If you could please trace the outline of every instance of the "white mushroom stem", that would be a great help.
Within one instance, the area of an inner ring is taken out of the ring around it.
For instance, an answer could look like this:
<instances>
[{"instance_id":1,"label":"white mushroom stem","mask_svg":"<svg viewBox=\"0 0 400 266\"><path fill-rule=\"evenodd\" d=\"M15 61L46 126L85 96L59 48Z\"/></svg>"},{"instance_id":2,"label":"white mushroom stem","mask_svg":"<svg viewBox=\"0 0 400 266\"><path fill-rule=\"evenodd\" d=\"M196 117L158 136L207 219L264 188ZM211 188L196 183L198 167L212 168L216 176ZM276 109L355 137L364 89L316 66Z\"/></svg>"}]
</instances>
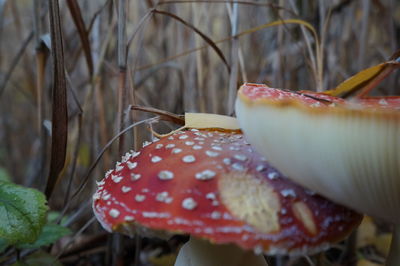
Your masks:
<instances>
[{"instance_id":1,"label":"white mushroom stem","mask_svg":"<svg viewBox=\"0 0 400 266\"><path fill-rule=\"evenodd\" d=\"M395 266L400 265L400 224L396 224L394 227L394 229L392 239L389 256L388 257L385 265L390 266Z\"/></svg>"},{"instance_id":2,"label":"white mushroom stem","mask_svg":"<svg viewBox=\"0 0 400 266\"><path fill-rule=\"evenodd\" d=\"M252 251L246 251L233 244L218 245L210 243L209 241L191 237L189 241L182 246L174 266L220 266L222 265L239 266L251 265L256 266L269 266L262 254L257 255Z\"/></svg>"}]
</instances>

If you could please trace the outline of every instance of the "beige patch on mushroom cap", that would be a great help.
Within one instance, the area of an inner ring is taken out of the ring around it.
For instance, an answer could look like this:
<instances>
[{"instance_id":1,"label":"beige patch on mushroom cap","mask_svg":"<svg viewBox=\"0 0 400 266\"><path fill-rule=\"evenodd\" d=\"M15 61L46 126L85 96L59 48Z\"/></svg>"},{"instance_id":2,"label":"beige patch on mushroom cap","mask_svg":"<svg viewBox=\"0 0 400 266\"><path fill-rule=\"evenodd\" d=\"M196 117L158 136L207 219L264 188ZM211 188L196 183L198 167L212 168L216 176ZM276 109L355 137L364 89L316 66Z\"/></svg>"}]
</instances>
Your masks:
<instances>
[{"instance_id":1,"label":"beige patch on mushroom cap","mask_svg":"<svg viewBox=\"0 0 400 266\"><path fill-rule=\"evenodd\" d=\"M310 234L315 235L317 234L317 230L313 215L309 207L303 202L297 202L293 204L292 209L295 216L304 226Z\"/></svg>"},{"instance_id":2,"label":"beige patch on mushroom cap","mask_svg":"<svg viewBox=\"0 0 400 266\"><path fill-rule=\"evenodd\" d=\"M236 217L246 222L262 233L268 233L277 231L280 229L279 218L278 214L280 210L280 202L278 196L268 184L267 182L263 182L250 174L242 172L235 172L223 175L219 180L219 187L221 200L230 212Z\"/></svg>"}]
</instances>

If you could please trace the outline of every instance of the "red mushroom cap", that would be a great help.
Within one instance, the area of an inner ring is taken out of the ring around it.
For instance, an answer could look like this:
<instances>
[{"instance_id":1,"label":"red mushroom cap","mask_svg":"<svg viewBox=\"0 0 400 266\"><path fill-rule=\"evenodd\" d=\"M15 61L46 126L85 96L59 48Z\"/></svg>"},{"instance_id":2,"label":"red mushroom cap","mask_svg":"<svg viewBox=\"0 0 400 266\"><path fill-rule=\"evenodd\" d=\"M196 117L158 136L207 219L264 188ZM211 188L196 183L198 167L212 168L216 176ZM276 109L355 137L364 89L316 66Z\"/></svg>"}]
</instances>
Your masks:
<instances>
[{"instance_id":1,"label":"red mushroom cap","mask_svg":"<svg viewBox=\"0 0 400 266\"><path fill-rule=\"evenodd\" d=\"M297 92L286 90L271 88L263 84L247 83L241 87L239 95L245 100L250 101L256 101L260 102L265 101L274 101L280 104L285 105L292 101L297 101L306 105L316 107L321 106L325 106L324 102L327 104L336 103L342 103L346 102L342 99L337 97L309 91L301 91Z\"/></svg>"},{"instance_id":2,"label":"red mushroom cap","mask_svg":"<svg viewBox=\"0 0 400 266\"><path fill-rule=\"evenodd\" d=\"M127 153L121 162L117 163L115 169L108 172L103 180L98 183L98 189L94 196L93 208L96 216L105 229L129 232L129 227L134 224L157 230L169 231L189 234L193 236L207 239L214 243L234 243L243 248L271 254L296 254L313 253L327 248L331 242L339 241L349 233L361 221L361 215L325 199L293 183L269 165L267 161L253 150L239 132L201 131L193 130L179 132L148 145L139 152Z\"/></svg>"}]
</instances>

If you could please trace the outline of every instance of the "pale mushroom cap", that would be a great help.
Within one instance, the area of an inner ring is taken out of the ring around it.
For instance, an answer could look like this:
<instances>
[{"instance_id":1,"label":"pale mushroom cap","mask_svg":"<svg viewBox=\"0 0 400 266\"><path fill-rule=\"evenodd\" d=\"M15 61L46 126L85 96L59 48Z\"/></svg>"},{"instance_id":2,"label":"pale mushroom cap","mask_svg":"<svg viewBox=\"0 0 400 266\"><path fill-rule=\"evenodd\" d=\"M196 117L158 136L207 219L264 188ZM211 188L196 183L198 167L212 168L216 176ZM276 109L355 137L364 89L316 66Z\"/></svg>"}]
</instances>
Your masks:
<instances>
[{"instance_id":1,"label":"pale mushroom cap","mask_svg":"<svg viewBox=\"0 0 400 266\"><path fill-rule=\"evenodd\" d=\"M361 212L396 223L400 223L400 98L394 97L378 99L371 98L348 102L341 99L321 94L311 93L313 97L309 97L256 84L245 84L239 92L236 104L236 113L241 127L250 143L276 167L296 182L319 193L332 200ZM321 98L328 101L320 101L312 98Z\"/></svg>"},{"instance_id":2,"label":"pale mushroom cap","mask_svg":"<svg viewBox=\"0 0 400 266\"><path fill-rule=\"evenodd\" d=\"M94 196L93 208L97 218L107 230L117 230L130 233L132 225L137 224L150 229L190 234L196 237L207 239L214 243L234 243L244 249L252 249L259 253L264 252L271 254L300 254L313 253L326 249L330 243L341 240L360 222L361 216L348 209L333 203L295 184L284 177L251 148L240 133L199 130L179 132L144 147L139 153L127 154L121 163L117 163L116 168L107 173Z\"/></svg>"}]
</instances>

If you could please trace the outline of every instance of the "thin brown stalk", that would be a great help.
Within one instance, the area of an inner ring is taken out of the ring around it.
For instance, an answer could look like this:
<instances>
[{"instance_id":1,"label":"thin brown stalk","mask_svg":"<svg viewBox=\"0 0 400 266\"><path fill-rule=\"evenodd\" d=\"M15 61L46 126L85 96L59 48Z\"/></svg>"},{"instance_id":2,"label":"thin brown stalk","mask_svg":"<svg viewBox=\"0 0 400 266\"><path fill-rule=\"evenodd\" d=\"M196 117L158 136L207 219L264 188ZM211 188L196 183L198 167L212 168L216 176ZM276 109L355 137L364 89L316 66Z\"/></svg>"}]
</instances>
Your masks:
<instances>
[{"instance_id":1,"label":"thin brown stalk","mask_svg":"<svg viewBox=\"0 0 400 266\"><path fill-rule=\"evenodd\" d=\"M56 259L59 259L64 252L71 246L73 242L75 242L78 237L93 223L96 221L96 217L91 217L74 235L61 250L58 254L57 253Z\"/></svg>"},{"instance_id":2,"label":"thin brown stalk","mask_svg":"<svg viewBox=\"0 0 400 266\"><path fill-rule=\"evenodd\" d=\"M69 85L68 87L70 90L72 97L73 100L77 108L77 119L76 124L77 122L76 128L77 126L76 140L72 153L72 159L71 166L69 174L69 178L66 193L65 191L64 202L64 207L69 199L69 198L73 181L75 176L78 160L79 154L79 150L81 146L82 134L83 110L79 102L75 91L73 85L72 81L67 72L66 73L66 79Z\"/></svg>"},{"instance_id":3,"label":"thin brown stalk","mask_svg":"<svg viewBox=\"0 0 400 266\"><path fill-rule=\"evenodd\" d=\"M99 55L97 59L97 62L94 67L94 79L98 78L98 76L100 73L102 68L105 61L106 53L112 39L112 34L114 29L117 22L116 20L113 20L110 24L105 35L104 41L103 42L101 46Z\"/></svg>"},{"instance_id":4,"label":"thin brown stalk","mask_svg":"<svg viewBox=\"0 0 400 266\"><path fill-rule=\"evenodd\" d=\"M104 64L106 60L107 51L109 47L111 42L114 29L117 22L114 18L109 24L104 37L100 45L100 40L95 40L93 43L95 51L99 49L99 53L94 53L93 59L94 63L94 73L93 78L91 81L90 88L84 97L83 106L83 110L84 120L94 121L89 116L91 111L90 107L92 107L92 112L95 107L96 109L100 120L99 124L100 128L100 135L101 141L100 145L102 146L106 144L107 134L104 109L105 108L104 101L105 100L101 100L103 93L101 90L102 85L105 79L103 77L105 72L104 69ZM110 152L111 151L107 150L106 158L108 158ZM94 99L95 97L95 104L90 105ZM100 28L96 28L98 34L99 32ZM94 34L94 37L98 38L98 35ZM94 130L90 132L95 133Z\"/></svg>"},{"instance_id":5,"label":"thin brown stalk","mask_svg":"<svg viewBox=\"0 0 400 266\"><path fill-rule=\"evenodd\" d=\"M119 70L118 79L117 116L117 132L121 130L124 126L124 110L127 104L127 90L126 86L127 52L127 46L126 23L126 14L127 4L126 0L118 0L118 4L117 8L118 10L117 25L117 61ZM122 154L124 147L124 137L122 136L119 140L119 154Z\"/></svg>"},{"instance_id":6,"label":"thin brown stalk","mask_svg":"<svg viewBox=\"0 0 400 266\"><path fill-rule=\"evenodd\" d=\"M291 12L290 10L286 8L276 4L270 2L266 3L254 1L246 1L226 0L171 0L167 1L163 1L158 4L159 5L175 4L194 3L218 3L222 4L225 3L229 3L245 5L258 6L271 7L275 9L282 9L288 11L286 12Z\"/></svg>"},{"instance_id":7,"label":"thin brown stalk","mask_svg":"<svg viewBox=\"0 0 400 266\"><path fill-rule=\"evenodd\" d=\"M209 37L192 24L186 21L180 17L172 13L160 10L159 10L154 9L153 12L154 13L163 15L168 16L178 21L202 37L203 40L209 45L210 45L220 58L226 67L228 71L229 74L230 70L230 67L222 51L217 47L215 42Z\"/></svg>"},{"instance_id":8,"label":"thin brown stalk","mask_svg":"<svg viewBox=\"0 0 400 266\"><path fill-rule=\"evenodd\" d=\"M93 73L93 62L90 42L89 41L89 33L86 29L83 19L82 15L81 10L77 1L78 0L67 0L67 5L73 19L73 21L78 32L81 42L89 72L90 77L92 77Z\"/></svg>"},{"instance_id":9,"label":"thin brown stalk","mask_svg":"<svg viewBox=\"0 0 400 266\"><path fill-rule=\"evenodd\" d=\"M126 69L127 57L126 59L127 54L126 47L127 42L126 27L126 14L127 4L126 0L118 0L118 13L117 32L118 30L117 37L117 55L118 67L121 69Z\"/></svg>"},{"instance_id":10,"label":"thin brown stalk","mask_svg":"<svg viewBox=\"0 0 400 266\"><path fill-rule=\"evenodd\" d=\"M292 23L299 24L298 21L302 20L291 19L287 19L289 20L275 21L268 23L264 24L242 31L234 36L229 36L219 40L213 42L217 45L233 39L233 38L237 38L257 32L261 30L269 27L283 25ZM199 51L203 49L209 48L209 44L205 44L205 45L184 51L184 52L168 57L159 61L155 63L141 66L136 69L138 70L142 70L150 68L170 61L175 60L181 57L189 55L192 53ZM312 33L315 39L317 37L316 32L312 30L311 25L303 23L303 26L306 26Z\"/></svg>"},{"instance_id":11,"label":"thin brown stalk","mask_svg":"<svg viewBox=\"0 0 400 266\"><path fill-rule=\"evenodd\" d=\"M179 115L174 114L170 112L162 110L156 108L141 106L133 105L135 106L131 106L131 110L136 110L151 113L151 114L160 116L160 119L165 121L169 121L182 126L183 125L185 124L185 121L183 117Z\"/></svg>"},{"instance_id":12,"label":"thin brown stalk","mask_svg":"<svg viewBox=\"0 0 400 266\"><path fill-rule=\"evenodd\" d=\"M20 40L23 40L24 32L24 28L22 24L22 19L21 15L20 10L21 7L17 4L17 1L9 1L10 9L11 12L13 16L13 19L15 27L15 35L19 37ZM22 70L24 74L24 75L30 84L34 83L33 77L33 73L32 69L33 68L27 67L31 65L31 62L29 57L22 55L21 59L24 66L25 66ZM34 91L33 90L30 86L29 88L27 88L32 90L31 92L33 95Z\"/></svg>"},{"instance_id":13,"label":"thin brown stalk","mask_svg":"<svg viewBox=\"0 0 400 266\"><path fill-rule=\"evenodd\" d=\"M307 50L309 57L310 62L310 66L314 79L315 84L315 88L317 89L319 85L318 78L319 74L318 73L318 50L313 50L312 45L313 41L311 39L308 32L306 31L305 27L301 26L301 31L306 44ZM293 0L290 0L290 2L291 6L294 11L295 14L298 15L298 10ZM319 42L315 39L315 43Z\"/></svg>"},{"instance_id":14,"label":"thin brown stalk","mask_svg":"<svg viewBox=\"0 0 400 266\"><path fill-rule=\"evenodd\" d=\"M244 83L248 82L247 73L245 65L245 62L242 48L240 46L239 48L238 54L239 60L239 64L241 72L242 78L243 83Z\"/></svg>"},{"instance_id":15,"label":"thin brown stalk","mask_svg":"<svg viewBox=\"0 0 400 266\"><path fill-rule=\"evenodd\" d=\"M117 59L119 71L118 77L118 81L117 122L117 132L122 130L124 126L124 110L127 103L126 73L127 69L127 46L126 23L126 12L127 4L125 0L118 0L117 25ZM123 247L123 237L119 234L112 234L112 245L108 251L111 255L112 265L123 265L122 251ZM118 152L120 156L123 153L124 149L124 136L119 137L119 145Z\"/></svg>"},{"instance_id":16,"label":"thin brown stalk","mask_svg":"<svg viewBox=\"0 0 400 266\"><path fill-rule=\"evenodd\" d=\"M103 85L104 81L100 76L96 81L94 85L95 102L98 120L99 129L100 141L101 145L103 145L107 142L108 136L106 120L106 103L104 99L104 94ZM105 161L110 161L110 153L106 152L104 156Z\"/></svg>"},{"instance_id":17,"label":"thin brown stalk","mask_svg":"<svg viewBox=\"0 0 400 266\"><path fill-rule=\"evenodd\" d=\"M38 183L44 184L45 182L44 178L45 174L44 173L46 165L47 150L46 152L47 137L43 131L43 119L45 115L46 103L43 99L44 99L44 87L46 67L48 56L48 51L43 44L38 48L36 50L36 72L37 70L36 78L36 82L37 116L37 129L38 135L40 139L41 148L40 153L40 168L38 176L40 180L36 180L40 182Z\"/></svg>"},{"instance_id":18,"label":"thin brown stalk","mask_svg":"<svg viewBox=\"0 0 400 266\"><path fill-rule=\"evenodd\" d=\"M117 111L117 129L120 130L124 125L123 121L124 116L123 111L126 104L126 98L127 94L126 89L126 69L122 69L120 68L118 75L118 90ZM123 150L124 142L124 138L122 138L118 141L120 142L119 149L119 154L122 154Z\"/></svg>"},{"instance_id":19,"label":"thin brown stalk","mask_svg":"<svg viewBox=\"0 0 400 266\"><path fill-rule=\"evenodd\" d=\"M320 91L323 91L328 89L327 84L324 79L324 64L325 52L324 54L326 40L327 36L327 33L329 29L330 19L331 19L332 11L333 10L329 9L324 22L323 27L323 28L320 39L320 46L319 53L321 53L317 55L319 64L319 75L320 75L319 79L321 80Z\"/></svg>"},{"instance_id":20,"label":"thin brown stalk","mask_svg":"<svg viewBox=\"0 0 400 266\"><path fill-rule=\"evenodd\" d=\"M284 32L285 29L281 27L280 26L277 30L277 55L274 59L274 64L272 65L273 71L273 82L274 86L277 86L285 88L286 87L285 83L284 74L284 62L285 58L283 53L285 37ZM277 14L279 18L279 19L283 19L281 10L278 10ZM280 5L284 4L285 0L278 0Z\"/></svg>"},{"instance_id":21,"label":"thin brown stalk","mask_svg":"<svg viewBox=\"0 0 400 266\"><path fill-rule=\"evenodd\" d=\"M238 86L238 75L239 59L238 55L239 51L239 42L238 37L233 37L231 43L231 71L229 76L228 95L228 99L226 111L228 115L232 115L234 112L234 103ZM231 27L231 31L232 37L236 35L238 31L238 4L233 2L233 6L228 5L227 7L229 12L228 12L230 19Z\"/></svg>"},{"instance_id":22,"label":"thin brown stalk","mask_svg":"<svg viewBox=\"0 0 400 266\"><path fill-rule=\"evenodd\" d=\"M64 166L66 157L66 149L68 133L68 129L66 83L64 61L63 40L62 33L61 20L58 0L49 0L49 5L50 27L52 44L51 48L53 64L53 88L52 119L52 133L51 154L50 169L45 191L47 198L50 198Z\"/></svg>"},{"instance_id":23,"label":"thin brown stalk","mask_svg":"<svg viewBox=\"0 0 400 266\"><path fill-rule=\"evenodd\" d=\"M199 111L202 112L206 112L205 98L203 86L204 80L204 72L205 66L203 63L203 55L201 52L197 53L196 54L196 71L197 77L196 81L198 96ZM200 22L201 17L200 16L205 13L204 12L204 7L201 9L194 4L196 3L192 3L191 7L193 15L193 18L194 24L200 25L201 21ZM201 42L201 37L197 35L194 36L196 46L200 46Z\"/></svg>"},{"instance_id":24,"label":"thin brown stalk","mask_svg":"<svg viewBox=\"0 0 400 266\"><path fill-rule=\"evenodd\" d=\"M112 0L107 0L94 14L91 19L89 23L89 26L87 27L87 31L90 33L92 29L93 25L95 21L98 17L104 10L104 9L112 3Z\"/></svg>"},{"instance_id":25,"label":"thin brown stalk","mask_svg":"<svg viewBox=\"0 0 400 266\"><path fill-rule=\"evenodd\" d=\"M17 36L18 34L19 39L22 39L23 37L23 30L20 16L17 4L16 5L16 1L9 1L10 9L10 10L12 14L15 27L15 32Z\"/></svg>"},{"instance_id":26,"label":"thin brown stalk","mask_svg":"<svg viewBox=\"0 0 400 266\"><path fill-rule=\"evenodd\" d=\"M360 44L358 52L358 56L357 67L359 69L363 69L364 65L366 45L368 44L368 32L369 34L368 28L370 17L370 11L371 1L367 0L360 1L361 3L362 17L361 21L361 25L359 33L359 39L358 41Z\"/></svg>"},{"instance_id":27,"label":"thin brown stalk","mask_svg":"<svg viewBox=\"0 0 400 266\"><path fill-rule=\"evenodd\" d=\"M36 97L37 103L37 129L39 136L42 134L42 124L44 113L43 91L45 78L45 71L48 55L48 51L43 43L41 39L42 29L42 24L41 13L43 0L34 0L33 18L35 45L36 69Z\"/></svg>"},{"instance_id":28,"label":"thin brown stalk","mask_svg":"<svg viewBox=\"0 0 400 266\"><path fill-rule=\"evenodd\" d=\"M69 175L69 178L64 198L64 205L62 206L65 206L69 200L73 181L75 176L78 158L79 156L79 149L81 144L82 126L82 113L79 113L77 117L77 124L78 130L77 135L77 139L73 149L72 159L71 168Z\"/></svg>"},{"instance_id":29,"label":"thin brown stalk","mask_svg":"<svg viewBox=\"0 0 400 266\"><path fill-rule=\"evenodd\" d=\"M158 121L158 117L153 117L148 119L142 120L132 124L121 131L117 134L104 146L88 169L83 177L82 177L80 182L77 188L72 194L69 201L68 202L61 213L61 216L63 216L69 208L74 199L78 196L87 184L91 175L96 168L98 164L102 158L105 152L110 148L112 144L124 134L133 128L143 124L150 123Z\"/></svg>"},{"instance_id":30,"label":"thin brown stalk","mask_svg":"<svg viewBox=\"0 0 400 266\"><path fill-rule=\"evenodd\" d=\"M136 87L135 86L133 79L134 75L133 71L129 66L128 69L128 73L131 73L128 75L129 89L129 102L132 104L129 106L132 110L132 105L137 105ZM133 137L134 135L133 142L133 149L135 150L139 148L139 144L138 135L139 129L134 127L133 132ZM131 118L131 121L135 121L138 120L135 112L129 112L129 110L127 110L127 118Z\"/></svg>"},{"instance_id":31,"label":"thin brown stalk","mask_svg":"<svg viewBox=\"0 0 400 266\"><path fill-rule=\"evenodd\" d=\"M5 9L7 1L8 0L0 0L0 40L3 40L3 34L5 13ZM0 66L1 68L2 60L2 53L0 53ZM2 44L4 43L0 41L0 50L2 50Z\"/></svg>"},{"instance_id":32,"label":"thin brown stalk","mask_svg":"<svg viewBox=\"0 0 400 266\"><path fill-rule=\"evenodd\" d=\"M146 13L140 20L135 27L131 35L131 36L128 41L127 46L127 51L129 51L129 48L133 40L139 31L145 24L145 23L148 19L152 17L153 11L155 9L151 9L146 12Z\"/></svg>"}]
</instances>

